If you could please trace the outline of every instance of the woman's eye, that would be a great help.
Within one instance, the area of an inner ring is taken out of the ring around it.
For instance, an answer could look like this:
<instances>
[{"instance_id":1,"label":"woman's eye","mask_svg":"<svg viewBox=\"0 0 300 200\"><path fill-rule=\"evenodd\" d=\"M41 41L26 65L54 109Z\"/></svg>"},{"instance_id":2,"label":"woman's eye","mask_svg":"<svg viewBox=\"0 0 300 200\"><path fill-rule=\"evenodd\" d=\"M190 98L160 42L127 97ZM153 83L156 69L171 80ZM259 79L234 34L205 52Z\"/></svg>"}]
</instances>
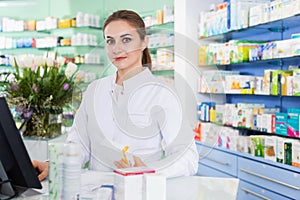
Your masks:
<instances>
[{"instance_id":1,"label":"woman's eye","mask_svg":"<svg viewBox=\"0 0 300 200\"><path fill-rule=\"evenodd\" d=\"M109 45L114 44L114 40L110 39L109 39L105 41L107 42L106 43Z\"/></svg>"},{"instance_id":2,"label":"woman's eye","mask_svg":"<svg viewBox=\"0 0 300 200\"><path fill-rule=\"evenodd\" d=\"M127 43L131 41L131 38L123 38L122 42L123 41L125 43Z\"/></svg>"}]
</instances>

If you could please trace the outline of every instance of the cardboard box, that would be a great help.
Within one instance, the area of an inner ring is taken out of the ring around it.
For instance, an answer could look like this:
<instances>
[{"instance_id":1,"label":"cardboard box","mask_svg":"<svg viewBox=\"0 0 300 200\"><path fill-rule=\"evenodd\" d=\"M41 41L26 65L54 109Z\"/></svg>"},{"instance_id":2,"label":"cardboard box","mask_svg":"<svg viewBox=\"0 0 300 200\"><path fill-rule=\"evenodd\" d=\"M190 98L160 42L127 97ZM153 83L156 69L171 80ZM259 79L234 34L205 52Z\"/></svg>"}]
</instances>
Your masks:
<instances>
[{"instance_id":1,"label":"cardboard box","mask_svg":"<svg viewBox=\"0 0 300 200\"><path fill-rule=\"evenodd\" d=\"M287 133L289 137L294 137L298 138L300 137L299 133L300 127L300 109L294 109L290 108L289 110L288 108L287 119Z\"/></svg>"},{"instance_id":2,"label":"cardboard box","mask_svg":"<svg viewBox=\"0 0 300 200\"><path fill-rule=\"evenodd\" d=\"M300 168L300 142L298 141L293 141L292 148L292 166L294 166Z\"/></svg>"},{"instance_id":3,"label":"cardboard box","mask_svg":"<svg viewBox=\"0 0 300 200\"><path fill-rule=\"evenodd\" d=\"M287 126L287 120L288 116L287 113L276 113L275 116L275 133L279 135L287 136L288 135Z\"/></svg>"},{"instance_id":4,"label":"cardboard box","mask_svg":"<svg viewBox=\"0 0 300 200\"><path fill-rule=\"evenodd\" d=\"M275 137L270 136L266 136L265 139L264 155L265 159L270 160L276 162L277 142L277 138Z\"/></svg>"}]
</instances>

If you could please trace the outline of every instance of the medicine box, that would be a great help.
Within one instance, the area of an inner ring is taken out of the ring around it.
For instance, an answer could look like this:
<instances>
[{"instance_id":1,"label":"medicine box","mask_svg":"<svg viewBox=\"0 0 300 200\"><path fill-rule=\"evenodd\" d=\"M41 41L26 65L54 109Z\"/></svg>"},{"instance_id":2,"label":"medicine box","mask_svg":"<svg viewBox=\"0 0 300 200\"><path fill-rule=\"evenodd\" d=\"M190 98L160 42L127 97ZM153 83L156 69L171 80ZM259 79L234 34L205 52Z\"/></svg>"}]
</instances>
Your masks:
<instances>
[{"instance_id":1,"label":"medicine box","mask_svg":"<svg viewBox=\"0 0 300 200\"><path fill-rule=\"evenodd\" d=\"M216 107L216 123L222 125L226 124L225 123L225 105L223 105L217 104Z\"/></svg>"},{"instance_id":2,"label":"medicine box","mask_svg":"<svg viewBox=\"0 0 300 200\"><path fill-rule=\"evenodd\" d=\"M255 77L254 76L240 75L229 75L225 77L225 93L234 94L254 94L255 81Z\"/></svg>"},{"instance_id":3,"label":"medicine box","mask_svg":"<svg viewBox=\"0 0 300 200\"><path fill-rule=\"evenodd\" d=\"M272 76L271 83L271 95L281 95L282 85L283 85L284 89L285 87L285 95L287 92L286 93L286 88L287 82L286 81L282 84L281 79L282 76L286 77L287 76L292 76L293 72L292 71L284 70L275 70L277 71L272 71L271 76Z\"/></svg>"},{"instance_id":4,"label":"medicine box","mask_svg":"<svg viewBox=\"0 0 300 200\"><path fill-rule=\"evenodd\" d=\"M209 135L212 129L211 126L212 128L213 124L209 123L202 122L200 128L200 140L201 142L206 143L206 139L207 140L209 139Z\"/></svg>"},{"instance_id":5,"label":"medicine box","mask_svg":"<svg viewBox=\"0 0 300 200\"><path fill-rule=\"evenodd\" d=\"M291 140L285 140L284 143L284 164L291 165L292 165L292 149L293 141Z\"/></svg>"},{"instance_id":6,"label":"medicine box","mask_svg":"<svg viewBox=\"0 0 300 200\"><path fill-rule=\"evenodd\" d=\"M155 173L155 170L149 169L145 167L134 167L132 168L128 168L118 169L114 170L114 185L116 189L115 192L116 199L121 200L139 200L143 199L143 174L148 174Z\"/></svg>"},{"instance_id":7,"label":"medicine box","mask_svg":"<svg viewBox=\"0 0 300 200\"><path fill-rule=\"evenodd\" d=\"M252 139L254 146L254 156L260 157L264 157L264 153L265 141L265 136L250 136L251 140Z\"/></svg>"},{"instance_id":8,"label":"medicine box","mask_svg":"<svg viewBox=\"0 0 300 200\"><path fill-rule=\"evenodd\" d=\"M277 140L276 145L277 143L276 151L277 149L276 157L276 161L280 163L283 163L284 161L284 141L286 140L285 138L277 137L275 138L277 138L276 142Z\"/></svg>"},{"instance_id":9,"label":"medicine box","mask_svg":"<svg viewBox=\"0 0 300 200\"><path fill-rule=\"evenodd\" d=\"M288 133L287 133L289 137L294 137L299 138L300 120L300 109L296 109L290 108L289 110L288 108L287 119L287 129Z\"/></svg>"},{"instance_id":10,"label":"medicine box","mask_svg":"<svg viewBox=\"0 0 300 200\"><path fill-rule=\"evenodd\" d=\"M265 142L264 153L265 159L270 160L276 162L276 155L277 149L276 151L277 145L277 141L276 137L267 136L266 138L265 136Z\"/></svg>"},{"instance_id":11,"label":"medicine box","mask_svg":"<svg viewBox=\"0 0 300 200\"><path fill-rule=\"evenodd\" d=\"M249 138L245 136L237 136L237 145L236 150L239 152L244 153L248 153L248 140Z\"/></svg>"},{"instance_id":12,"label":"medicine box","mask_svg":"<svg viewBox=\"0 0 300 200\"><path fill-rule=\"evenodd\" d=\"M300 76L293 76L293 96L300 96Z\"/></svg>"},{"instance_id":13,"label":"medicine box","mask_svg":"<svg viewBox=\"0 0 300 200\"><path fill-rule=\"evenodd\" d=\"M271 133L275 133L275 114L262 114L261 121L261 131L264 132Z\"/></svg>"},{"instance_id":14,"label":"medicine box","mask_svg":"<svg viewBox=\"0 0 300 200\"><path fill-rule=\"evenodd\" d=\"M279 135L287 136L288 135L287 126L287 120L288 116L287 113L276 113L275 116L275 133Z\"/></svg>"},{"instance_id":15,"label":"medicine box","mask_svg":"<svg viewBox=\"0 0 300 200\"><path fill-rule=\"evenodd\" d=\"M198 64L199 66L208 64L206 62L206 47L205 45L200 47L199 46L198 53Z\"/></svg>"},{"instance_id":16,"label":"medicine box","mask_svg":"<svg viewBox=\"0 0 300 200\"><path fill-rule=\"evenodd\" d=\"M292 166L294 166L300 168L300 142L298 141L293 141L292 148Z\"/></svg>"},{"instance_id":17,"label":"medicine box","mask_svg":"<svg viewBox=\"0 0 300 200\"><path fill-rule=\"evenodd\" d=\"M158 174L144 174L143 179L143 200L166 200L166 177Z\"/></svg>"},{"instance_id":18,"label":"medicine box","mask_svg":"<svg viewBox=\"0 0 300 200\"><path fill-rule=\"evenodd\" d=\"M225 104L225 115L224 120L225 118L225 124L228 126L233 126L233 123L236 116L237 109L236 104Z\"/></svg>"}]
</instances>

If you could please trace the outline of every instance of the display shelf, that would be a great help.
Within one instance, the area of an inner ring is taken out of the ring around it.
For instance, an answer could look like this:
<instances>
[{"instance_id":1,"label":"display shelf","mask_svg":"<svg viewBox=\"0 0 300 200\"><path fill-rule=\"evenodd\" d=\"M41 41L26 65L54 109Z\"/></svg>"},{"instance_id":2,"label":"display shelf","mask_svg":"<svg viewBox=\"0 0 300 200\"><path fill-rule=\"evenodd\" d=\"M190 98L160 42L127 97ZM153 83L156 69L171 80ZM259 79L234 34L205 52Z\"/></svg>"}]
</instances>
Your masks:
<instances>
[{"instance_id":1,"label":"display shelf","mask_svg":"<svg viewBox=\"0 0 300 200\"><path fill-rule=\"evenodd\" d=\"M297 15L278 20L265 23L237 30L228 31L228 32L216 35L200 38L199 37L200 40L211 41L224 41L229 40L233 38L242 38L246 37L250 35L258 35L273 32L278 32L280 33L285 31L293 27L299 22L300 18L300 14L297 14ZM256 40L261 40L264 38L259 38Z\"/></svg>"},{"instance_id":2,"label":"display shelf","mask_svg":"<svg viewBox=\"0 0 300 200\"><path fill-rule=\"evenodd\" d=\"M206 123L210 123L215 124L220 126L229 127L234 129L247 131L251 131L262 134L263 136L263 134L270 135L282 136L283 135L278 135L274 133L262 131L249 128L243 127L236 127L228 125L215 122L213 122L209 121L211 122L204 121L200 121ZM294 139L300 139L300 138L295 138L286 136L288 137L285 138Z\"/></svg>"},{"instance_id":3,"label":"display shelf","mask_svg":"<svg viewBox=\"0 0 300 200\"><path fill-rule=\"evenodd\" d=\"M162 69L160 70L152 70L152 72L154 75L167 76L174 76L174 69Z\"/></svg>"},{"instance_id":4,"label":"display shelf","mask_svg":"<svg viewBox=\"0 0 300 200\"><path fill-rule=\"evenodd\" d=\"M26 50L30 49L34 49L38 50L40 48L27 47L24 47L20 48L12 48L0 49L0 51L4 51L15 50L20 50L25 49Z\"/></svg>"},{"instance_id":5,"label":"display shelf","mask_svg":"<svg viewBox=\"0 0 300 200\"><path fill-rule=\"evenodd\" d=\"M159 49L165 48L169 49L174 47L174 45L169 45L165 46L161 46L153 47L149 47L149 51L151 52L155 52Z\"/></svg>"},{"instance_id":6,"label":"display shelf","mask_svg":"<svg viewBox=\"0 0 300 200\"><path fill-rule=\"evenodd\" d=\"M47 47L40 47L35 49L49 49L64 48L99 48L103 49L105 47L101 45L77 45L75 46L63 46Z\"/></svg>"},{"instance_id":7,"label":"display shelf","mask_svg":"<svg viewBox=\"0 0 300 200\"><path fill-rule=\"evenodd\" d=\"M31 30L15 31L8 31L2 32L0 31L1 36L3 33L3 35L8 34L6 35L17 34L21 34L30 33L28 34L36 33L40 33L49 34L53 31L58 31L63 30L61 31L70 30L95 30L99 31L102 30L102 27L97 28L99 27L85 26L81 26L83 27L76 27L60 28L53 29L37 30Z\"/></svg>"},{"instance_id":8,"label":"display shelf","mask_svg":"<svg viewBox=\"0 0 300 200\"><path fill-rule=\"evenodd\" d=\"M89 66L98 66L96 67L100 66L104 66L104 63L74 63L80 67Z\"/></svg>"},{"instance_id":9,"label":"display shelf","mask_svg":"<svg viewBox=\"0 0 300 200\"><path fill-rule=\"evenodd\" d=\"M267 160L261 157L257 157L250 154L243 153L235 151L228 149L223 148L216 146L211 146L210 144L206 144L202 142L196 140L196 144L202 145L207 147L210 148L217 149L217 150L225 152L231 154L237 155L237 156L246 158L270 165L275 166L280 168L285 169L299 173L300 173L300 168L299 168L289 165L277 162L271 161L272 160Z\"/></svg>"},{"instance_id":10,"label":"display shelf","mask_svg":"<svg viewBox=\"0 0 300 200\"><path fill-rule=\"evenodd\" d=\"M237 67L241 65L258 65L256 64L265 65L288 65L286 64L293 65L298 65L300 62L300 55L294 55L296 56L278 58L269 59L253 61L245 62L234 63L226 64L221 64L203 65L197 65L200 67L219 66L228 66Z\"/></svg>"},{"instance_id":11,"label":"display shelf","mask_svg":"<svg viewBox=\"0 0 300 200\"><path fill-rule=\"evenodd\" d=\"M256 96L261 97L259 96L270 97L290 97L295 98L300 97L300 96L296 96L280 95L275 95L259 94L250 94L234 93L221 93L205 92L197 92L200 94L204 94L211 95L209 94L216 95L243 95Z\"/></svg>"},{"instance_id":12,"label":"display shelf","mask_svg":"<svg viewBox=\"0 0 300 200\"><path fill-rule=\"evenodd\" d=\"M148 35L152 34L161 33L173 33L174 31L174 22L166 22L168 23L161 24L157 24L147 27L146 26L146 31Z\"/></svg>"},{"instance_id":13,"label":"display shelf","mask_svg":"<svg viewBox=\"0 0 300 200\"><path fill-rule=\"evenodd\" d=\"M50 31L65 30L69 30L67 29L74 30L95 30L99 31L102 30L102 27L85 26L83 26L77 27L77 26L75 27L59 28L52 29L42 30L35 30L38 32L42 32L46 31L47 33L47 31L52 32Z\"/></svg>"}]
</instances>

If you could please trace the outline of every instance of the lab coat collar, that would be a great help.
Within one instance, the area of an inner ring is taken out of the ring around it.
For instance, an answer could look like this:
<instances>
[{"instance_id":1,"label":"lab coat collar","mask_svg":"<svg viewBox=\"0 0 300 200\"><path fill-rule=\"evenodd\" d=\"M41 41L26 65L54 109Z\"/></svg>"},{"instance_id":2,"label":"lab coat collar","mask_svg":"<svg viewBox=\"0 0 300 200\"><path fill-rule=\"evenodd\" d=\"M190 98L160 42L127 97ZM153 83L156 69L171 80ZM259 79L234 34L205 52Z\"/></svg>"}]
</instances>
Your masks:
<instances>
[{"instance_id":1,"label":"lab coat collar","mask_svg":"<svg viewBox=\"0 0 300 200\"><path fill-rule=\"evenodd\" d=\"M146 82L152 81L156 80L155 79L148 67L144 67L146 68L141 72L130 78L124 81L123 80L123 85L124 91L130 91L135 88ZM113 75L115 76L112 78L113 83L111 84L114 86L116 84L117 72Z\"/></svg>"}]
</instances>

